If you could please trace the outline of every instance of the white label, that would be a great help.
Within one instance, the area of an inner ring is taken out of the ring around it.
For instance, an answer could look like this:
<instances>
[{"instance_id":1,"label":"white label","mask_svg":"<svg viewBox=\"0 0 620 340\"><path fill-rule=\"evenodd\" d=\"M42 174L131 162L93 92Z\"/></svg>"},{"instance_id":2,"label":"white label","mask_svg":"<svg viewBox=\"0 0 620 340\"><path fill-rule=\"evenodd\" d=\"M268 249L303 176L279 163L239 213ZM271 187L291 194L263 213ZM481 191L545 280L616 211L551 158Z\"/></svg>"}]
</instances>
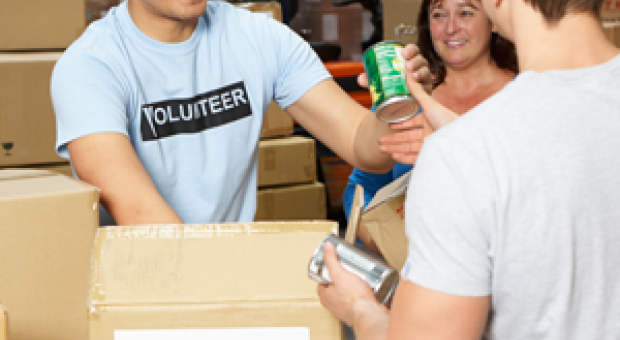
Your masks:
<instances>
[{"instance_id":1,"label":"white label","mask_svg":"<svg viewBox=\"0 0 620 340\"><path fill-rule=\"evenodd\" d=\"M114 340L207 340L246 340L250 339L255 340L310 340L309 329L301 327L291 327L287 328L250 328L228 329L189 329L167 330L114 330Z\"/></svg>"},{"instance_id":2,"label":"white label","mask_svg":"<svg viewBox=\"0 0 620 340\"><path fill-rule=\"evenodd\" d=\"M323 41L338 41L338 18L337 14L326 14L322 16L322 23Z\"/></svg>"}]
</instances>

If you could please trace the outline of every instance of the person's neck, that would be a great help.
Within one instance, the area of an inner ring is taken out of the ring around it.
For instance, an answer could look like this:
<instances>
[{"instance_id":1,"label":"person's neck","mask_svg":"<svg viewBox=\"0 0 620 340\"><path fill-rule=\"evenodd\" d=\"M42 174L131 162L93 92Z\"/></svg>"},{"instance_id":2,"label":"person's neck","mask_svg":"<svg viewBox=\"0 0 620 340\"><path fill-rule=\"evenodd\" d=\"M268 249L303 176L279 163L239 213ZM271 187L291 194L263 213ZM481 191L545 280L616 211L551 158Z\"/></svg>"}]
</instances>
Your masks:
<instances>
[{"instance_id":1,"label":"person's neck","mask_svg":"<svg viewBox=\"0 0 620 340\"><path fill-rule=\"evenodd\" d=\"M510 77L509 72L498 67L491 59L489 54L489 58L483 58L475 62L475 63L462 68L446 66L446 77L444 81L445 86L450 89L451 92L458 93L474 92L481 87L486 87L491 85L503 76Z\"/></svg>"},{"instance_id":2,"label":"person's neck","mask_svg":"<svg viewBox=\"0 0 620 340\"><path fill-rule=\"evenodd\" d=\"M154 12L153 10L145 6L142 2L136 1L129 1L127 5L130 16L136 26L143 33L152 39L166 43L179 43L188 40L192 35L198 22L198 18L194 18L185 20L176 19L164 16Z\"/></svg>"},{"instance_id":3,"label":"person's neck","mask_svg":"<svg viewBox=\"0 0 620 340\"><path fill-rule=\"evenodd\" d=\"M543 19L541 15L533 11L523 10L521 14L515 13L517 20L514 21L514 40L517 50L520 71L531 71L542 72L550 70L562 70L591 67L604 63L617 56L619 52L605 36L598 19L591 15L585 14L568 14L555 25L548 25Z\"/></svg>"}]
</instances>

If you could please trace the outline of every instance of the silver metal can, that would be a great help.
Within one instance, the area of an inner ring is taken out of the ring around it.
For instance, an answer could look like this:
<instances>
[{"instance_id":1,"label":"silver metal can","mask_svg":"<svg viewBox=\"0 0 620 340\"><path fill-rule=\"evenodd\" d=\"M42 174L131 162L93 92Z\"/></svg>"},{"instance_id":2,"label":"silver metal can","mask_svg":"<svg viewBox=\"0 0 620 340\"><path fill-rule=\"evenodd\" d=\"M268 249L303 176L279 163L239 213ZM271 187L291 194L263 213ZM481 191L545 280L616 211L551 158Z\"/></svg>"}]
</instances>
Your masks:
<instances>
[{"instance_id":1,"label":"silver metal can","mask_svg":"<svg viewBox=\"0 0 620 340\"><path fill-rule=\"evenodd\" d=\"M383 262L369 255L335 235L329 235L321 242L315 251L309 263L308 270L309 277L322 284L329 284L332 282L327 268L323 259L323 247L326 242L330 242L335 246L338 259L344 268L358 276L371 286L378 301L384 304L389 301L395 289L398 278L398 272Z\"/></svg>"}]
</instances>

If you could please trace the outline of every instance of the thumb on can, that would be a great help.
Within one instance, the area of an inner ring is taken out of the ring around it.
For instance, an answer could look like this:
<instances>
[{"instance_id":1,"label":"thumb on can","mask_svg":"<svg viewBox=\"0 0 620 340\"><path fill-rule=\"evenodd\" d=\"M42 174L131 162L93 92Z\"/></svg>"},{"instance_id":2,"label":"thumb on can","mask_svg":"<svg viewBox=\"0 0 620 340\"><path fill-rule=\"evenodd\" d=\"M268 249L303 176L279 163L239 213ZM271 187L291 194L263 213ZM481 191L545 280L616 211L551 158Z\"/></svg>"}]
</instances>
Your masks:
<instances>
[{"instance_id":1,"label":"thumb on can","mask_svg":"<svg viewBox=\"0 0 620 340\"><path fill-rule=\"evenodd\" d=\"M427 92L423 85L413 78L413 75L407 71L406 78L407 86L414 97L420 106L423 111L432 110L433 106L438 104L435 99L432 98Z\"/></svg>"},{"instance_id":2,"label":"thumb on can","mask_svg":"<svg viewBox=\"0 0 620 340\"><path fill-rule=\"evenodd\" d=\"M331 277L333 281L334 278L339 276L344 269L338 260L335 246L330 242L325 242L323 249L323 259Z\"/></svg>"}]
</instances>

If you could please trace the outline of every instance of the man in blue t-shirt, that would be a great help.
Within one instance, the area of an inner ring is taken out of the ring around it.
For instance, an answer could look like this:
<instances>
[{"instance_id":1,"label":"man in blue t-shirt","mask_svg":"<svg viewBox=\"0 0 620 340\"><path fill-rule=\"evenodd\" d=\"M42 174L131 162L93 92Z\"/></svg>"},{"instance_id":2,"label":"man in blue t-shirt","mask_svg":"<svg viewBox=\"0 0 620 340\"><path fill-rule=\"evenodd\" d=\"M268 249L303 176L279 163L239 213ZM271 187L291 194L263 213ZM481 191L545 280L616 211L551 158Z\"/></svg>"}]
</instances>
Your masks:
<instances>
[{"instance_id":1,"label":"man in blue t-shirt","mask_svg":"<svg viewBox=\"0 0 620 340\"><path fill-rule=\"evenodd\" d=\"M390 133L389 127L348 97L335 83L309 45L287 27L262 14L254 14L221 1L193 0L128 0L111 10L106 17L90 25L84 34L69 47L54 69L51 92L58 126L57 152L70 160L77 176L101 189L101 203L114 219L102 219L102 224L188 223L243 222L253 220L256 204L257 148L265 111L273 99L310 132L354 166L371 171L386 171L394 164L389 154L380 151L378 140L381 135L397 138L399 133ZM409 75L426 83L430 78L425 62L413 46L405 52Z\"/></svg>"}]
</instances>

